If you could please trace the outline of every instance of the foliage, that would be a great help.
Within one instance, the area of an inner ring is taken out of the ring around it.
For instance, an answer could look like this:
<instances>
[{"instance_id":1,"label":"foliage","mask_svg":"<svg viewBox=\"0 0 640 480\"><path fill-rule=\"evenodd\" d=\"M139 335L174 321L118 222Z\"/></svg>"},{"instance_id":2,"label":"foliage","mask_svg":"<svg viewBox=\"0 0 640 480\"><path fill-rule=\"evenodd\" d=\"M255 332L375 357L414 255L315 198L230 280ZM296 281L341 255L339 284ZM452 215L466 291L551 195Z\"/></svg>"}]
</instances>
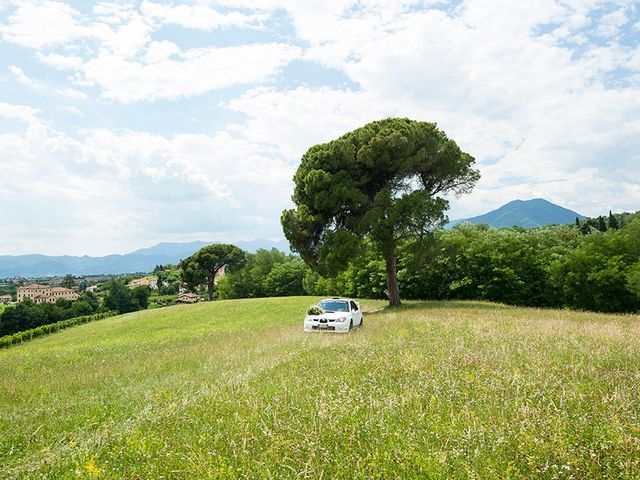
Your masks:
<instances>
[{"instance_id":1,"label":"foliage","mask_svg":"<svg viewBox=\"0 0 640 480\"><path fill-rule=\"evenodd\" d=\"M99 309L99 303L95 296L89 292L83 292L78 300L74 302L62 299L60 299L54 304L49 303L35 304L28 300L20 303L3 311L0 316L0 336L9 335L18 332L33 329L41 326L50 324L74 317L95 314Z\"/></svg>"},{"instance_id":2,"label":"foliage","mask_svg":"<svg viewBox=\"0 0 640 480\"><path fill-rule=\"evenodd\" d=\"M115 311L121 314L148 308L148 299L150 295L150 290L148 286L139 286L132 289L127 287L124 281L114 279L109 282L104 299L104 304L106 309Z\"/></svg>"},{"instance_id":3,"label":"foliage","mask_svg":"<svg viewBox=\"0 0 640 480\"><path fill-rule=\"evenodd\" d=\"M67 274L62 280L60 284L60 286L66 288L71 289L77 286L75 278L72 274Z\"/></svg>"},{"instance_id":4,"label":"foliage","mask_svg":"<svg viewBox=\"0 0 640 480\"><path fill-rule=\"evenodd\" d=\"M362 301L366 326L348 335L303 334L302 315L316 297L234 300L152 310L91 323L12 348L0 351L0 479L92 477L123 479L190 478L297 478L570 479L640 479L638 456L638 373L640 369L640 325L635 317L545 309L526 309L481 302L406 302L402 308L382 309L384 301Z\"/></svg>"},{"instance_id":5,"label":"foliage","mask_svg":"<svg viewBox=\"0 0 640 480\"><path fill-rule=\"evenodd\" d=\"M291 245L313 269L324 275L332 276L346 269L350 261L362 251L364 238L369 238L385 260L390 305L398 305L400 300L396 276L397 246L402 240L422 238L446 221L445 211L449 202L440 196L449 193L461 194L470 191L479 177L479 172L473 169L474 158L463 151L434 124L397 118L393 118L370 123L331 142L314 146L306 152L294 177L295 187L293 197L297 209L284 211L281 218L284 232Z\"/></svg>"},{"instance_id":6,"label":"foliage","mask_svg":"<svg viewBox=\"0 0 640 480\"><path fill-rule=\"evenodd\" d=\"M611 211L609 211L608 222L608 227L611 229L618 229L619 227L619 223L616 217L616 216L613 215Z\"/></svg>"},{"instance_id":7,"label":"foliage","mask_svg":"<svg viewBox=\"0 0 640 480\"><path fill-rule=\"evenodd\" d=\"M561 258L557 258L550 266L551 282L560 289L563 303L570 307L605 312L626 312L640 310L640 296L636 290L634 280L640 259L640 216L630 220L628 224L620 229L612 229L601 235L591 235L583 239L576 248L568 251Z\"/></svg>"},{"instance_id":8,"label":"foliage","mask_svg":"<svg viewBox=\"0 0 640 480\"><path fill-rule=\"evenodd\" d=\"M160 295L174 295L178 293L182 280L179 268L174 265L169 264L165 265L160 265L156 266L153 272L157 277L158 293Z\"/></svg>"},{"instance_id":9,"label":"foliage","mask_svg":"<svg viewBox=\"0 0 640 480\"><path fill-rule=\"evenodd\" d=\"M319 306L314 304L307 308L307 315L321 315L325 313L323 309Z\"/></svg>"},{"instance_id":10,"label":"foliage","mask_svg":"<svg viewBox=\"0 0 640 480\"><path fill-rule=\"evenodd\" d=\"M0 285L0 295L11 295L13 300L15 300L16 296L16 292L17 288L16 284L11 281L8 283Z\"/></svg>"},{"instance_id":11,"label":"foliage","mask_svg":"<svg viewBox=\"0 0 640 480\"><path fill-rule=\"evenodd\" d=\"M571 226L555 226L533 229L511 228L494 229L483 225L459 225L452 229L437 231L434 236L420 241L404 242L399 249L400 255L398 281L407 299L478 299L535 307L566 307L607 312L631 312L640 310L640 216L626 217L625 227L582 236L579 229ZM384 294L384 261L370 245L361 256L351 261L345 271L330 279L308 274L305 280L307 291L317 295L338 295L371 298L382 298Z\"/></svg>"},{"instance_id":12,"label":"foliage","mask_svg":"<svg viewBox=\"0 0 640 480\"><path fill-rule=\"evenodd\" d=\"M301 259L294 258L289 261L275 265L265 278L264 283L265 293L269 296L289 296L304 295L304 287L303 283L307 267Z\"/></svg>"},{"instance_id":13,"label":"foliage","mask_svg":"<svg viewBox=\"0 0 640 480\"><path fill-rule=\"evenodd\" d=\"M245 252L233 245L227 244L214 244L202 248L196 253L180 262L182 279L192 291L202 284L207 284L208 299L213 301L216 276L220 270L224 268L226 272L232 272L241 267L245 261Z\"/></svg>"},{"instance_id":14,"label":"foliage","mask_svg":"<svg viewBox=\"0 0 640 480\"><path fill-rule=\"evenodd\" d=\"M223 299L238 298L247 298L271 296L286 296L301 295L308 291L305 288L305 279L309 273L309 269L297 256L287 255L274 248L270 250L260 249L255 254L247 253L245 263L242 268L227 274L218 282L217 291L219 298Z\"/></svg>"},{"instance_id":15,"label":"foliage","mask_svg":"<svg viewBox=\"0 0 640 480\"><path fill-rule=\"evenodd\" d=\"M79 316L53 323L47 324L31 329L0 337L0 348L6 348L12 346L40 337L74 326L114 316L117 312L103 312L96 314Z\"/></svg>"}]
</instances>

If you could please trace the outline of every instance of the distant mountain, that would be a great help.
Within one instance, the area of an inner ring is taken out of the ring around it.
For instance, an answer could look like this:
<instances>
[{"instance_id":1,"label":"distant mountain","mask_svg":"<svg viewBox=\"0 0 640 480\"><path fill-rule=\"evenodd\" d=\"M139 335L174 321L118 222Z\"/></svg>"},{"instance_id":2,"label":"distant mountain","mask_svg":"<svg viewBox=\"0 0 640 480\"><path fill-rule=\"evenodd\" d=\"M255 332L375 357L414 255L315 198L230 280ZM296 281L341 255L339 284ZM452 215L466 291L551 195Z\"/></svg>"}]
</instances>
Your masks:
<instances>
[{"instance_id":1,"label":"distant mountain","mask_svg":"<svg viewBox=\"0 0 640 480\"><path fill-rule=\"evenodd\" d=\"M216 242L193 241L184 243L176 242L163 242L151 247L140 249L124 255L111 255L100 257L78 256L50 256L38 254L11 256L0 256L0 279L15 276L30 277L58 276L70 273L74 275L113 274L144 272L152 271L156 265L171 263L175 264L194 253L201 248ZM233 243L246 251L253 253L259 249L269 249L274 248L289 253L289 246L285 239L275 242L267 240L259 239L251 241L239 241Z\"/></svg>"},{"instance_id":2,"label":"distant mountain","mask_svg":"<svg viewBox=\"0 0 640 480\"><path fill-rule=\"evenodd\" d=\"M143 248L133 251L128 255L155 256L165 256L185 258L187 256L189 256L196 251L215 242L191 241L193 242L161 242L151 247Z\"/></svg>"},{"instance_id":3,"label":"distant mountain","mask_svg":"<svg viewBox=\"0 0 640 480\"><path fill-rule=\"evenodd\" d=\"M450 228L460 223L470 223L475 224L484 223L497 228L517 226L527 228L531 228L556 224L566 224L575 222L576 217L583 218L585 217L576 212L552 203L546 200L539 198L529 200L514 200L494 210L482 215L470 218L453 220L445 227Z\"/></svg>"}]
</instances>

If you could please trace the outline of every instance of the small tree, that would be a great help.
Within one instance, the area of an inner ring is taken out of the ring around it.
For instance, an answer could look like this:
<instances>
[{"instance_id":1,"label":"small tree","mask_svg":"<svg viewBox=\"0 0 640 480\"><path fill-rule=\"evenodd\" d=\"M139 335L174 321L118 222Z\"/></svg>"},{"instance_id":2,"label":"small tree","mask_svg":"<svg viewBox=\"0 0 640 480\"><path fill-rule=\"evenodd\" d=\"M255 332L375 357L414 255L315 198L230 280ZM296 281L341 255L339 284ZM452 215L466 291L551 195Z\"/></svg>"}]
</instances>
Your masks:
<instances>
[{"instance_id":1,"label":"small tree","mask_svg":"<svg viewBox=\"0 0 640 480\"><path fill-rule=\"evenodd\" d=\"M400 305L400 297L397 279L397 246L404 239L421 239L429 235L432 229L445 224L448 201L438 195L450 193L461 194L470 191L479 178L479 172L473 169L474 158L463 151L434 124L398 118L392 118L371 123L328 143L314 146L306 152L294 177L295 187L293 198L297 209L283 211L281 219L285 235L292 246L312 268L324 275L334 275L347 267L349 263L362 249L363 239L369 237L385 260L389 301L391 305Z\"/></svg>"},{"instance_id":2,"label":"small tree","mask_svg":"<svg viewBox=\"0 0 640 480\"><path fill-rule=\"evenodd\" d=\"M72 288L76 286L76 282L74 276L70 274L67 274L63 279L60 284L63 287L71 289Z\"/></svg>"},{"instance_id":3,"label":"small tree","mask_svg":"<svg viewBox=\"0 0 640 480\"><path fill-rule=\"evenodd\" d=\"M180 262L181 274L183 280L192 291L199 286L206 283L209 300L213 300L216 276L221 269L225 267L225 271L232 271L243 266L245 259L245 252L236 246L228 244L213 244L203 248L191 256L185 259Z\"/></svg>"},{"instance_id":4,"label":"small tree","mask_svg":"<svg viewBox=\"0 0 640 480\"><path fill-rule=\"evenodd\" d=\"M151 293L149 286L138 286L131 290L131 295L135 302L138 306L138 309L147 309L149 302L149 297Z\"/></svg>"},{"instance_id":5,"label":"small tree","mask_svg":"<svg viewBox=\"0 0 640 480\"><path fill-rule=\"evenodd\" d=\"M132 295L131 290L127 287L123 281L114 279L109 282L104 300L104 305L106 309L116 311L119 313L125 313L135 311L139 309L139 304Z\"/></svg>"}]
</instances>

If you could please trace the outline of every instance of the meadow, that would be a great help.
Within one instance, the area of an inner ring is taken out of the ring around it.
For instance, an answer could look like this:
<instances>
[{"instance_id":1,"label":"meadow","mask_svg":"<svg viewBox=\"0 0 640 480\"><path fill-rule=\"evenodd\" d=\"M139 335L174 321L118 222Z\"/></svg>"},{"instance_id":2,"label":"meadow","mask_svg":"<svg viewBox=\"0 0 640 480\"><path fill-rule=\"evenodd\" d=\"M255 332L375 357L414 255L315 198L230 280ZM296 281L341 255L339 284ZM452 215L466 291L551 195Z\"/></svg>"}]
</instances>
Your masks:
<instances>
[{"instance_id":1,"label":"meadow","mask_svg":"<svg viewBox=\"0 0 640 480\"><path fill-rule=\"evenodd\" d=\"M407 302L401 308L387 309L382 301L364 301L365 325L345 335L302 332L302 316L315 297L217 301L142 311L85 324L0 351L0 478L588 478L640 478L640 317L511 307L485 302Z\"/></svg>"}]
</instances>

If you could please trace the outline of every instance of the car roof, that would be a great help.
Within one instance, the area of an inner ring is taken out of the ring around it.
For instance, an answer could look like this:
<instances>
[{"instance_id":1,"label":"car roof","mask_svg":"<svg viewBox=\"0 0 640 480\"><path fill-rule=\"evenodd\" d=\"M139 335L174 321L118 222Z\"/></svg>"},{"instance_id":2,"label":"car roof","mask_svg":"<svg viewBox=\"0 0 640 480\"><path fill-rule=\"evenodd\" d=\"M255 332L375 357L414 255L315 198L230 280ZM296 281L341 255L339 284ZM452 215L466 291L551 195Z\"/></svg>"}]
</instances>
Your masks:
<instances>
[{"instance_id":1,"label":"car roof","mask_svg":"<svg viewBox=\"0 0 640 480\"><path fill-rule=\"evenodd\" d=\"M339 298L336 297L332 298L326 298L319 301L325 302L323 301L344 301L348 302L353 300L352 299L346 298Z\"/></svg>"}]
</instances>

